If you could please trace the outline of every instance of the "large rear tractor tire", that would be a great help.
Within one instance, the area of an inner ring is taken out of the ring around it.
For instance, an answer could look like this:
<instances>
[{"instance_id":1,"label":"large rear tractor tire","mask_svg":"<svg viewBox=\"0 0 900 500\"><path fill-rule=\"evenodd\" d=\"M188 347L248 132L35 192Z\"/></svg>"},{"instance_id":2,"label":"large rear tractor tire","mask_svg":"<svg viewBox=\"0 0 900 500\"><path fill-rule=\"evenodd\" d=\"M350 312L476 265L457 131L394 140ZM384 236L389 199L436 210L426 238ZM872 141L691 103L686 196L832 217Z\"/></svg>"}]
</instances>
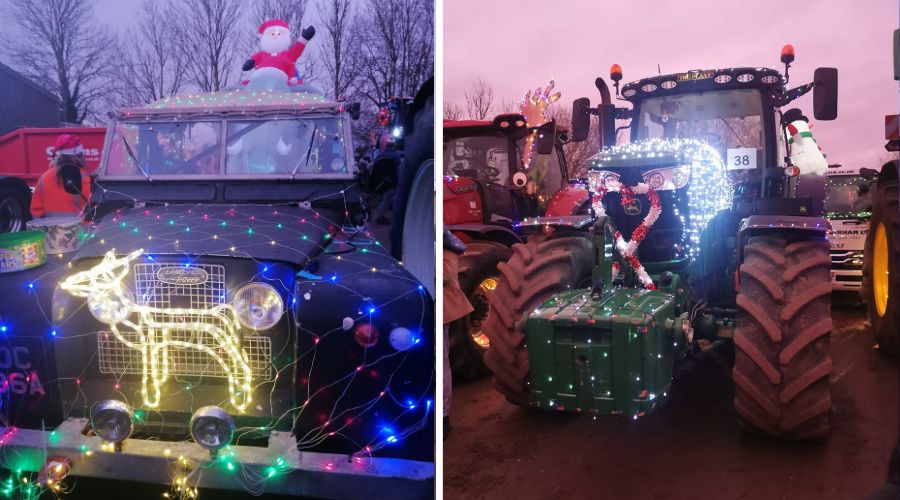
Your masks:
<instances>
[{"instance_id":1,"label":"large rear tractor tire","mask_svg":"<svg viewBox=\"0 0 900 500\"><path fill-rule=\"evenodd\" d=\"M586 234L582 236L568 236L512 246L512 258L498 266L501 279L495 291L490 313L484 328L490 340L490 347L484 357L485 364L494 373L494 387L512 403L522 406L530 405L529 362L522 321L525 313L533 309L557 292L586 285L590 282L591 269L593 264L591 239Z\"/></svg>"},{"instance_id":2,"label":"large rear tractor tire","mask_svg":"<svg viewBox=\"0 0 900 500\"><path fill-rule=\"evenodd\" d=\"M818 439L828 435L831 402L829 377L831 370L830 334L832 330L830 307L831 284L829 245L823 234L753 236L744 248L744 260L740 267L737 322L734 334L735 360L733 375L735 386L735 407L740 425L746 430L786 439Z\"/></svg>"},{"instance_id":3,"label":"large rear tractor tire","mask_svg":"<svg viewBox=\"0 0 900 500\"><path fill-rule=\"evenodd\" d=\"M473 312L451 324L449 332L449 356L454 383L466 382L487 376L491 373L484 364L483 357L489 346L489 340L484 331L483 327L490 313L490 306L500 279L497 265L508 260L512 252L508 246L494 241L475 241L467 244L466 252L459 258L459 273L458 278L460 286L474 308Z\"/></svg>"},{"instance_id":4,"label":"large rear tractor tire","mask_svg":"<svg viewBox=\"0 0 900 500\"><path fill-rule=\"evenodd\" d=\"M900 356L900 268L900 210L898 198L898 180L894 179L878 183L873 197L873 210L870 222L870 227L865 244L863 270L863 296L867 300L868 316L875 339L879 346L880 351L892 356Z\"/></svg>"}]
</instances>

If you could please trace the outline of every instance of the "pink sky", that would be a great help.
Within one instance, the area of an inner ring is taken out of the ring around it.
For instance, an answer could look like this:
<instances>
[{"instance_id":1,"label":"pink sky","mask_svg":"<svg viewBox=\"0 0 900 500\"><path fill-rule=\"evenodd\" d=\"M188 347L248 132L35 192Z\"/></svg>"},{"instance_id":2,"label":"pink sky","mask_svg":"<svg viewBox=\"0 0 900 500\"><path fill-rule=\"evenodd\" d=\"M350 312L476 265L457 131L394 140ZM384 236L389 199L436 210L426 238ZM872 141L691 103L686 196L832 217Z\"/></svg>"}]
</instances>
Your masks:
<instances>
[{"instance_id":1,"label":"pink sky","mask_svg":"<svg viewBox=\"0 0 900 500\"><path fill-rule=\"evenodd\" d=\"M792 2L768 0L753 2L732 2L720 0L645 1L449 0L444 2L444 101L463 105L465 89L480 76L493 86L496 99L521 99L526 89L545 84L552 76L562 94L561 105L570 106L573 99L587 95L594 103L600 98L592 82L598 75L608 79L609 66L615 62L623 66L623 83L656 74L658 63L664 74L699 68L761 66L784 70L778 55L783 44L792 43L797 53L790 72L790 87L808 83L819 65L839 68L839 111L837 121L814 123L813 134L831 163L872 167L884 152L884 115L899 112L898 83L892 79L891 36L900 23L899 3L891 0ZM812 120L812 92L789 106L801 108Z\"/></svg>"}]
</instances>

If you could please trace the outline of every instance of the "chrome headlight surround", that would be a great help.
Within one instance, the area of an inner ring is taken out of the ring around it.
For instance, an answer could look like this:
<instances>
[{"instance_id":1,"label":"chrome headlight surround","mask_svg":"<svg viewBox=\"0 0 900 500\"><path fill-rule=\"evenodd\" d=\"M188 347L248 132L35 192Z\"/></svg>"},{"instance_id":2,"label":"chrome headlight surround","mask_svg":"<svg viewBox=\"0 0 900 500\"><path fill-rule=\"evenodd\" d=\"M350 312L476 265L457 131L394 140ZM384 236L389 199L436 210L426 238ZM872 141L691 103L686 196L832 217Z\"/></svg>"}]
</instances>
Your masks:
<instances>
[{"instance_id":1,"label":"chrome headlight surround","mask_svg":"<svg viewBox=\"0 0 900 500\"><path fill-rule=\"evenodd\" d=\"M676 168L672 176L672 181L675 189L680 189L688 185L691 169L690 165L684 165Z\"/></svg>"},{"instance_id":2,"label":"chrome headlight surround","mask_svg":"<svg viewBox=\"0 0 900 500\"><path fill-rule=\"evenodd\" d=\"M90 421L93 432L98 436L106 441L113 443L120 443L129 437L133 432L135 419L133 409L127 404L118 400L105 400L97 404L91 411L91 417Z\"/></svg>"},{"instance_id":3,"label":"chrome headlight surround","mask_svg":"<svg viewBox=\"0 0 900 500\"><path fill-rule=\"evenodd\" d=\"M254 282L243 286L235 293L232 304L240 322L244 327L255 330L265 330L271 328L279 322L284 311L284 304L280 293L268 283Z\"/></svg>"},{"instance_id":4,"label":"chrome headlight surround","mask_svg":"<svg viewBox=\"0 0 900 500\"><path fill-rule=\"evenodd\" d=\"M190 420L190 433L195 442L204 448L214 452L228 445L232 440L234 433L234 425L232 417L223 409L217 406L204 406L195 411Z\"/></svg>"}]
</instances>

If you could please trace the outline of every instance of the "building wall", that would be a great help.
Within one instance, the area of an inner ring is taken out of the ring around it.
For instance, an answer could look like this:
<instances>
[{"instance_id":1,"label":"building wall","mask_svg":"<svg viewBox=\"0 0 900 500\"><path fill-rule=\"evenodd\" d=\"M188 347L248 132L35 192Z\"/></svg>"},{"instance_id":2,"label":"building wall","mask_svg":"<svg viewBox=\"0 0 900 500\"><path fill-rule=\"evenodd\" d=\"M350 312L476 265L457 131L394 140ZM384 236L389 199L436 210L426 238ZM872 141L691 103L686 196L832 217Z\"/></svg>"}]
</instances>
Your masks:
<instances>
[{"instance_id":1,"label":"building wall","mask_svg":"<svg viewBox=\"0 0 900 500\"><path fill-rule=\"evenodd\" d=\"M0 62L0 135L21 127L56 127L60 125L60 104L56 96L41 88L7 66Z\"/></svg>"}]
</instances>

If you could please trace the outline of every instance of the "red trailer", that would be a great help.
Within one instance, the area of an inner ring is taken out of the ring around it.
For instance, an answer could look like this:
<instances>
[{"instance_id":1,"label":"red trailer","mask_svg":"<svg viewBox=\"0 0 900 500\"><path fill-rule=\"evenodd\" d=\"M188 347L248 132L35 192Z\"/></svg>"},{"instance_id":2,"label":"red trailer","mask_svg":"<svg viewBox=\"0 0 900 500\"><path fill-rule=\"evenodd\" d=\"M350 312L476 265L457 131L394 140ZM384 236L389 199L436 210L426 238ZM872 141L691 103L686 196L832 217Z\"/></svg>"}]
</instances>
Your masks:
<instances>
[{"instance_id":1,"label":"red trailer","mask_svg":"<svg viewBox=\"0 0 900 500\"><path fill-rule=\"evenodd\" d=\"M102 128L80 128L21 128L0 136L0 232L9 232L24 229L25 222L30 218L31 191L40 175L48 168L52 155L52 148L58 136L62 134L70 134L79 137L85 149L86 165L86 172L93 172L99 165L106 129Z\"/></svg>"},{"instance_id":2,"label":"red trailer","mask_svg":"<svg viewBox=\"0 0 900 500\"><path fill-rule=\"evenodd\" d=\"M62 134L68 134L76 136L80 139L85 149L86 163L86 172L93 172L99 165L106 129L102 128L21 128L0 136L0 176L15 176L25 180L29 186L33 187L38 177L47 169L52 156L52 148L58 136Z\"/></svg>"}]
</instances>

